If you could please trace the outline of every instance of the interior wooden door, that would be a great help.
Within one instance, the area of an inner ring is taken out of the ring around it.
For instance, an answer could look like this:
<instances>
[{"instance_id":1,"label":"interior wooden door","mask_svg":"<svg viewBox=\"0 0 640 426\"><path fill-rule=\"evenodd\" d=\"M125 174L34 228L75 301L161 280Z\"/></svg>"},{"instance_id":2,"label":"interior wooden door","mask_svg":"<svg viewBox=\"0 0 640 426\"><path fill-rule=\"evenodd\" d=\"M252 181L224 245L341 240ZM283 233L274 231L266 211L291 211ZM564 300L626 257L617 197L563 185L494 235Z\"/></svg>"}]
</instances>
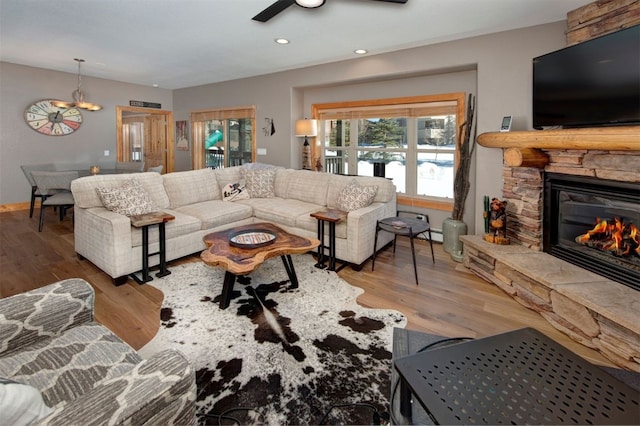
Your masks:
<instances>
[{"instance_id":1,"label":"interior wooden door","mask_svg":"<svg viewBox=\"0 0 640 426\"><path fill-rule=\"evenodd\" d=\"M141 148L142 153L141 160L146 161L145 168L163 164L163 173L168 173L174 171L174 124L172 111L149 108L124 106L116 106L116 135L117 161L130 161L130 151L131 147L127 145L128 131L126 125L134 115L136 121L143 123L144 144Z\"/></svg>"},{"instance_id":2,"label":"interior wooden door","mask_svg":"<svg viewBox=\"0 0 640 426\"><path fill-rule=\"evenodd\" d=\"M166 115L150 115L145 118L145 142L144 153L145 169L156 166L163 165L163 169L167 171L167 162L168 140L169 142L167 119Z\"/></svg>"}]
</instances>

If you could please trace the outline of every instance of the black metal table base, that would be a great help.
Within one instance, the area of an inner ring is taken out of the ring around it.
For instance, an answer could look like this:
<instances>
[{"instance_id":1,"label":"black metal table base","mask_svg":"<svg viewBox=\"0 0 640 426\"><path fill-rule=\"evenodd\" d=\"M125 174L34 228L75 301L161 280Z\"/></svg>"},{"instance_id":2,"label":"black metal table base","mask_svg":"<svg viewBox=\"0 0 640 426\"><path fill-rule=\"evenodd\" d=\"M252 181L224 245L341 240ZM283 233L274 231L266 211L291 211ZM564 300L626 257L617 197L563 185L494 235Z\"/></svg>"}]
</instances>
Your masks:
<instances>
[{"instance_id":1,"label":"black metal table base","mask_svg":"<svg viewBox=\"0 0 640 426\"><path fill-rule=\"evenodd\" d=\"M136 273L130 274L131 278L139 284L143 284L153 280L153 278L150 274L149 261L149 257L156 255L159 255L159 271L154 275L159 278L172 274L166 267L166 252L165 229L165 223L163 222L158 223L159 235L159 251L154 253L149 253L149 237L148 235L149 227L156 224L146 225L142 226L142 270Z\"/></svg>"},{"instance_id":2,"label":"black metal table base","mask_svg":"<svg viewBox=\"0 0 640 426\"><path fill-rule=\"evenodd\" d=\"M338 272L346 266L346 262L343 262L337 270L336 267L336 259L335 236L335 227L336 223L332 221L326 221L318 218L317 223L317 237L320 241L317 251L317 262L314 266L317 268L322 269L326 268L330 271L334 271ZM329 228L329 244L325 245L325 223L328 222ZM329 250L329 256L326 255L326 250Z\"/></svg>"},{"instance_id":3,"label":"black metal table base","mask_svg":"<svg viewBox=\"0 0 640 426\"><path fill-rule=\"evenodd\" d=\"M416 285L418 285L418 276L414 243L414 239L421 234L427 233L431 251L432 261L435 265L435 257L434 253L430 226L428 220L426 223L416 219L397 216L376 221L373 252L372 259L372 271L374 271L377 245L379 231L383 230L394 234L393 247L393 252L395 255L397 236L404 236L409 237L412 256L414 273ZM394 226L394 222L402 222L404 226Z\"/></svg>"},{"instance_id":4,"label":"black metal table base","mask_svg":"<svg viewBox=\"0 0 640 426\"><path fill-rule=\"evenodd\" d=\"M236 279L238 276L226 270L224 279L223 288L219 304L220 309L226 309L229 305L232 297L233 289ZM292 259L290 255L282 255L281 258L288 276L291 283L290 288L298 288L299 284Z\"/></svg>"}]
</instances>

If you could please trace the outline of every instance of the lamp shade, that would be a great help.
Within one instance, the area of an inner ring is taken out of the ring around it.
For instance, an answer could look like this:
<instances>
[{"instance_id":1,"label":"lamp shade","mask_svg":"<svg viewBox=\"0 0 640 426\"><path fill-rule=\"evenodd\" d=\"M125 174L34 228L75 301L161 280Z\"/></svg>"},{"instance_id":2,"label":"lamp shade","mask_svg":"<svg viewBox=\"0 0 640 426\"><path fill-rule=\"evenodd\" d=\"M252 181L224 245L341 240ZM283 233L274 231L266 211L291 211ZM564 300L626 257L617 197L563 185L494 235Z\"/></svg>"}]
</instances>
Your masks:
<instances>
[{"instance_id":1,"label":"lamp shade","mask_svg":"<svg viewBox=\"0 0 640 426\"><path fill-rule=\"evenodd\" d=\"M317 136L317 120L313 119L304 119L302 120L297 120L295 126L295 133L296 137L304 137L309 136L313 137Z\"/></svg>"}]
</instances>

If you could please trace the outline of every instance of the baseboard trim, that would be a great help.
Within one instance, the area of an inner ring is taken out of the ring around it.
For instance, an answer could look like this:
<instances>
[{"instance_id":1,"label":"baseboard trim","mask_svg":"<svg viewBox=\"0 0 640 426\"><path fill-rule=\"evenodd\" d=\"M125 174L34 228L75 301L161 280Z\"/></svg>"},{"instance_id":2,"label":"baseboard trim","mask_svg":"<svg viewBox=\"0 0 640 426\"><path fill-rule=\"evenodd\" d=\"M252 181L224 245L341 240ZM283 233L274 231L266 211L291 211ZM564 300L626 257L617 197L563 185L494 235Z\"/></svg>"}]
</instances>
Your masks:
<instances>
[{"instance_id":1,"label":"baseboard trim","mask_svg":"<svg viewBox=\"0 0 640 426\"><path fill-rule=\"evenodd\" d=\"M0 205L0 213L3 212L8 212L25 210L29 210L30 206L30 202L24 202L20 203L8 204ZM39 207L39 202L38 204L33 207Z\"/></svg>"}]
</instances>

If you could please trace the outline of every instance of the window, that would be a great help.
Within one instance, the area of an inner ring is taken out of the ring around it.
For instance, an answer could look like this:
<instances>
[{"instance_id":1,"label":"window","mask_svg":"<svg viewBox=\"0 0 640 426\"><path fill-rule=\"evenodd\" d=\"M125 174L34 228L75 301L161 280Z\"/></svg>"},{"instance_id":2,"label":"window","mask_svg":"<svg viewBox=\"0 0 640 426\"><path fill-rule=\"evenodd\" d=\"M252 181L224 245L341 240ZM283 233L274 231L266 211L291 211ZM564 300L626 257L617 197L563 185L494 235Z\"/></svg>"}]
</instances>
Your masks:
<instances>
[{"instance_id":1,"label":"window","mask_svg":"<svg viewBox=\"0 0 640 426\"><path fill-rule=\"evenodd\" d=\"M382 176L392 179L399 193L398 198L400 204L412 204L446 210L452 208L454 172L457 163L456 148L457 130L464 119L465 93L442 95L313 105L314 116L319 120L319 156L326 171L331 173L374 176Z\"/></svg>"},{"instance_id":2,"label":"window","mask_svg":"<svg viewBox=\"0 0 640 426\"><path fill-rule=\"evenodd\" d=\"M193 159L193 169L206 168L215 168L235 166L254 161L255 155L255 107L243 107L239 108L220 109L192 112L191 116L194 152Z\"/></svg>"}]
</instances>

